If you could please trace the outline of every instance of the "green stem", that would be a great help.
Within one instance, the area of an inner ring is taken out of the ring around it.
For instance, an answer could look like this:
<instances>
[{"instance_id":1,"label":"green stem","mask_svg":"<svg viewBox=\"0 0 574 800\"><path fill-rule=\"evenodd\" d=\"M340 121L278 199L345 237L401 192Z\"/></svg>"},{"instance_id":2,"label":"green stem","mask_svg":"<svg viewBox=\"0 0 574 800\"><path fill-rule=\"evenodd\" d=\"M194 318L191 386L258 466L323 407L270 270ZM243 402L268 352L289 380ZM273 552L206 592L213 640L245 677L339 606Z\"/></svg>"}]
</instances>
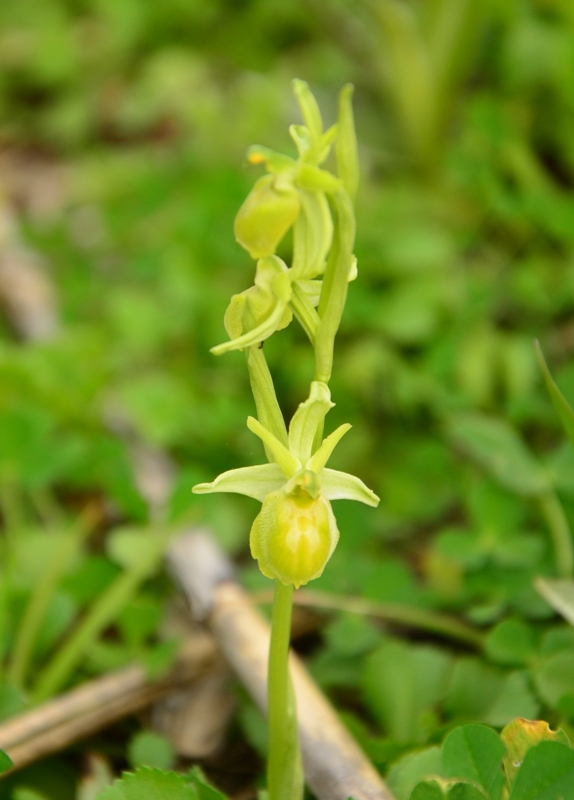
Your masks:
<instances>
[{"instance_id":1,"label":"green stem","mask_svg":"<svg viewBox=\"0 0 574 800\"><path fill-rule=\"evenodd\" d=\"M257 411L258 418L262 425L272 432L284 445L288 447L288 437L285 422L276 395L272 378L261 346L257 345L246 349L246 356L251 385ZM267 452L269 460L273 462L273 457Z\"/></svg>"},{"instance_id":2,"label":"green stem","mask_svg":"<svg viewBox=\"0 0 574 800\"><path fill-rule=\"evenodd\" d=\"M160 533L150 534L150 541L142 549L141 557L133 564L127 568L95 602L79 625L58 651L40 674L32 695L34 702L39 703L56 693L67 683L74 670L82 660L92 644L115 619L120 611L133 597L141 584L154 570L161 559L164 549L171 534L171 530L167 528Z\"/></svg>"},{"instance_id":3,"label":"green stem","mask_svg":"<svg viewBox=\"0 0 574 800\"><path fill-rule=\"evenodd\" d=\"M0 504L3 520L3 526L4 540L0 549L2 568L0 575L0 681L4 670L4 649L8 640L9 618L9 603L12 586L12 575L14 564L15 540L23 525L24 517L22 499L18 488L12 480L4 477L0 479Z\"/></svg>"},{"instance_id":4,"label":"green stem","mask_svg":"<svg viewBox=\"0 0 574 800\"><path fill-rule=\"evenodd\" d=\"M90 516L79 519L71 531L64 536L54 548L50 558L31 594L22 619L19 624L7 679L19 689L23 689L38 633L55 590L61 578L78 553L85 538L92 528Z\"/></svg>"},{"instance_id":5,"label":"green stem","mask_svg":"<svg viewBox=\"0 0 574 800\"><path fill-rule=\"evenodd\" d=\"M268 782L269 800L300 800L303 796L303 777L298 735L295 697L290 677L288 660L293 596L293 585L286 586L276 580L272 619L271 641L269 655L268 700L269 737Z\"/></svg>"},{"instance_id":6,"label":"green stem","mask_svg":"<svg viewBox=\"0 0 574 800\"><path fill-rule=\"evenodd\" d=\"M294 604L310 607L336 610L368 616L438 634L463 644L482 649L485 639L483 634L453 617L437 612L396 603L388 603L372 601L356 597L342 596L314 590L300 590L294 597Z\"/></svg>"},{"instance_id":7,"label":"green stem","mask_svg":"<svg viewBox=\"0 0 574 800\"><path fill-rule=\"evenodd\" d=\"M539 497L540 505L550 531L555 553L557 571L560 576L570 578L574 573L574 552L570 528L562 506L555 492L549 491Z\"/></svg>"}]
</instances>

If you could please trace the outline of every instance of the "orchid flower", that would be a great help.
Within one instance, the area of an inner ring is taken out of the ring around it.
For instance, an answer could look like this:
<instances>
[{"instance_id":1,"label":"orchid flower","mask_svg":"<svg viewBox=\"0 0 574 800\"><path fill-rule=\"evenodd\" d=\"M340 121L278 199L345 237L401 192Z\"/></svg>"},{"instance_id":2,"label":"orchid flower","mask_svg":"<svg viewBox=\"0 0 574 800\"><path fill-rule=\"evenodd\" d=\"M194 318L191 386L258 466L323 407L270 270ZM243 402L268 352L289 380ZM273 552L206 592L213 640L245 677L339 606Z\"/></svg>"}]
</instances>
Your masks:
<instances>
[{"instance_id":1,"label":"orchid flower","mask_svg":"<svg viewBox=\"0 0 574 800\"><path fill-rule=\"evenodd\" d=\"M342 425L324 439L313 453L313 443L328 411L333 407L328 386L321 381L313 381L308 399L299 406L290 423L287 447L256 419L249 417L247 423L250 430L261 439L274 459L273 463L235 469L222 473L211 483L199 484L193 488L194 493L229 492L243 494L262 502L262 507L252 526L250 538L251 551L264 575L297 588L320 575L340 538L330 500L351 499L372 506L378 505L379 499L357 476L325 467L337 443L351 429L349 424Z\"/></svg>"}]
</instances>

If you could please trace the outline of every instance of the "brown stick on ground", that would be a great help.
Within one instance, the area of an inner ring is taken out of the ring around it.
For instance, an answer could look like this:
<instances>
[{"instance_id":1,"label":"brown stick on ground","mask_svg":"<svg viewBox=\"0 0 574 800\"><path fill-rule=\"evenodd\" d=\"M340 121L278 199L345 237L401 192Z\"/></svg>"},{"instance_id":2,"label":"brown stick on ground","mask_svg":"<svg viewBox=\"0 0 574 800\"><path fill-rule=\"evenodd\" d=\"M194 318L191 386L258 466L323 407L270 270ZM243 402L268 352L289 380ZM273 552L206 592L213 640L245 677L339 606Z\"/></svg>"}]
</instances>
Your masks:
<instances>
[{"instance_id":1,"label":"brown stick on ground","mask_svg":"<svg viewBox=\"0 0 574 800\"><path fill-rule=\"evenodd\" d=\"M36 708L15 717L0 726L0 748L8 753L16 769L61 750L73 743L99 731L116 721L149 705L159 698L188 683L206 671L215 661L217 649L212 637L206 634L198 634L186 642L173 670L164 677L156 681L151 681L141 666L134 665L118 672L88 682L75 689Z\"/></svg>"},{"instance_id":2,"label":"brown stick on ground","mask_svg":"<svg viewBox=\"0 0 574 800\"><path fill-rule=\"evenodd\" d=\"M209 537L199 532L184 535L173 542L168 551L168 563L189 597L195 617L206 620L225 656L260 708L266 710L267 661L270 635L269 625L256 610L244 590L232 580L231 566L224 555ZM393 800L392 794L354 740L342 724L333 708L310 677L300 660L291 654L291 668L297 703L304 768L307 783L320 800Z\"/></svg>"}]
</instances>

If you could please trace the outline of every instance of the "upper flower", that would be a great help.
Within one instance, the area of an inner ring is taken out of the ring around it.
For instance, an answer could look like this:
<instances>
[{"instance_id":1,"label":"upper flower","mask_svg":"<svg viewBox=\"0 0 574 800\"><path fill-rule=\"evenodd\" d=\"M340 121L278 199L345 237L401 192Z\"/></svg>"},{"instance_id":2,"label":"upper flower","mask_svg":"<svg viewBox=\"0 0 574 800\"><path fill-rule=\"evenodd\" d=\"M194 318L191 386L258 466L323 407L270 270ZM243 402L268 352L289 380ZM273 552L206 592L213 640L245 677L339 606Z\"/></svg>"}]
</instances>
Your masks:
<instances>
[{"instance_id":1,"label":"upper flower","mask_svg":"<svg viewBox=\"0 0 574 800\"><path fill-rule=\"evenodd\" d=\"M193 488L194 493L231 492L243 494L263 502L262 509L253 524L250 539L252 555L257 559L262 572L267 576L298 587L321 574L336 545L339 535L330 500L351 499L373 506L378 505L379 499L357 476L327 468L326 464L336 445L351 426L345 423L324 439L313 453L313 445L326 414L333 405L327 384L314 380L308 399L299 406L290 423L287 447L256 419L248 417L248 428L261 439L274 459L274 463L236 469L221 474L211 483L199 484Z\"/></svg>"},{"instance_id":2,"label":"upper flower","mask_svg":"<svg viewBox=\"0 0 574 800\"><path fill-rule=\"evenodd\" d=\"M335 217L341 217L341 203L337 212L336 197L342 193L352 198L359 173L356 166L356 147L351 108L352 87L346 87L341 91L338 122L325 131L318 106L306 83L295 80L294 87L306 125L291 125L290 132L299 152L297 160L257 144L248 150L248 161L253 164L265 164L268 173L257 181L238 212L234 228L237 241L258 261L254 286L233 298L226 314L226 328L231 340L211 349L217 355L258 344L289 323L294 314L314 345L327 295L320 301L328 259L342 259L343 280L353 280L356 275L356 263L351 250L342 250L336 236L330 201L335 209ZM293 258L290 269L276 254L276 249L291 227L293 231ZM337 151L338 177L320 167L328 157L334 143ZM331 291L332 275L324 282Z\"/></svg>"}]
</instances>

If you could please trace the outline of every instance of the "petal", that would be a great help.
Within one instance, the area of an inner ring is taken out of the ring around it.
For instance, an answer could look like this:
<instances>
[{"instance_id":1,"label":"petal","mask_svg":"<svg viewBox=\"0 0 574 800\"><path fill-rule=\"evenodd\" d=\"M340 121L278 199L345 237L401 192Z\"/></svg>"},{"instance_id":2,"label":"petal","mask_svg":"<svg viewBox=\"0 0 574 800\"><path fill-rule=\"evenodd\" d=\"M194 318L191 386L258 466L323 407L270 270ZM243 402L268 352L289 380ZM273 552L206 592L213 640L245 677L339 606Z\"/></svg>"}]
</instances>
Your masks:
<instances>
[{"instance_id":1,"label":"petal","mask_svg":"<svg viewBox=\"0 0 574 800\"><path fill-rule=\"evenodd\" d=\"M270 493L279 490L285 483L285 477L277 464L265 464L231 470L221 474L211 483L204 483L194 486L192 490L195 494L203 494L217 492L239 493L263 502L266 496Z\"/></svg>"},{"instance_id":2,"label":"petal","mask_svg":"<svg viewBox=\"0 0 574 800\"><path fill-rule=\"evenodd\" d=\"M324 382L312 381L309 398L300 404L291 421L289 428L289 448L300 460L304 465L311 456L313 444L317 430L327 413L334 405L331 401L329 388Z\"/></svg>"},{"instance_id":3,"label":"petal","mask_svg":"<svg viewBox=\"0 0 574 800\"><path fill-rule=\"evenodd\" d=\"M250 430L261 439L266 446L271 452L277 463L286 477L289 478L301 469L301 462L266 428L256 419L248 416L247 425Z\"/></svg>"},{"instance_id":4,"label":"petal","mask_svg":"<svg viewBox=\"0 0 574 800\"><path fill-rule=\"evenodd\" d=\"M380 500L359 478L353 475L335 470L329 469L324 469L321 474L322 488L322 494L330 500L345 499L354 500L375 507L379 504Z\"/></svg>"},{"instance_id":5,"label":"petal","mask_svg":"<svg viewBox=\"0 0 574 800\"><path fill-rule=\"evenodd\" d=\"M320 472L325 466L333 451L340 440L348 431L352 427L349 423L345 423L337 428L337 429L324 439L321 445L306 464L306 468L314 472Z\"/></svg>"}]
</instances>

